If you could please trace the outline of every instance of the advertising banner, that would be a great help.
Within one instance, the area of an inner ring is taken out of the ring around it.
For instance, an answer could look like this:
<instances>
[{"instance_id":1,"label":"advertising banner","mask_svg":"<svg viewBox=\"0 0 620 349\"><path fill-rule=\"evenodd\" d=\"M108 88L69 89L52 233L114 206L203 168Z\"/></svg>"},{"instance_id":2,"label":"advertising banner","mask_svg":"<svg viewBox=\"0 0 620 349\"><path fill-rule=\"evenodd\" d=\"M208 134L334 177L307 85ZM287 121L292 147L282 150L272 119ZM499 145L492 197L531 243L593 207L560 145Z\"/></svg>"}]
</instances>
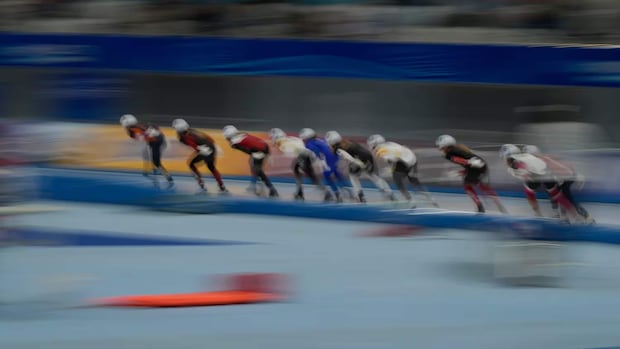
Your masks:
<instances>
[{"instance_id":1,"label":"advertising banner","mask_svg":"<svg viewBox=\"0 0 620 349\"><path fill-rule=\"evenodd\" d=\"M59 128L54 146L52 164L84 168L107 170L118 170L142 172L144 167L143 156L144 142L132 140L121 126L113 125L84 125L74 124L63 129ZM217 145L221 148L221 152L217 158L216 166L223 176L249 176L249 156L242 152L231 148L219 129L199 129L213 137ZM193 150L179 142L175 131L170 127L161 128L167 139L167 145L163 155L162 163L171 173L190 174L187 161ZM268 169L271 174L288 174L291 158L282 154L269 143L272 153L268 163ZM252 134L268 141L268 134L263 132L252 132ZM199 163L199 170L206 175L210 175L207 168Z\"/></svg>"},{"instance_id":2,"label":"advertising banner","mask_svg":"<svg viewBox=\"0 0 620 349\"><path fill-rule=\"evenodd\" d=\"M620 86L620 46L552 46L548 45L530 46L502 45L437 44L275 39L240 39L166 36L158 37L135 36L13 34L0 35L0 66L20 67L94 69L123 71L244 76L284 76L376 79L455 83L597 86Z\"/></svg>"},{"instance_id":3,"label":"advertising banner","mask_svg":"<svg viewBox=\"0 0 620 349\"><path fill-rule=\"evenodd\" d=\"M128 79L121 74L117 74L105 72L67 71L53 72L42 74L42 78L37 84L39 96L38 101L47 107L46 118L59 119L82 120L104 119L110 116L122 114L122 108L125 104L129 94Z\"/></svg>"}]
</instances>

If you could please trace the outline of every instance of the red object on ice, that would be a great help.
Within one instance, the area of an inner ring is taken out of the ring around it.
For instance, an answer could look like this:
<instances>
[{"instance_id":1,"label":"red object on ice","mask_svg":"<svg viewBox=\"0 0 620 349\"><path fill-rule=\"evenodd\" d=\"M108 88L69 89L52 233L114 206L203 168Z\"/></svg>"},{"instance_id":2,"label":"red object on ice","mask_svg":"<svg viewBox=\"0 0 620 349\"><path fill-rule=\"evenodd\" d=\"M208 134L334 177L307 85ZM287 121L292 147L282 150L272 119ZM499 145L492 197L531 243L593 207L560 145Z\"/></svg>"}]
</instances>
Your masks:
<instances>
[{"instance_id":1,"label":"red object on ice","mask_svg":"<svg viewBox=\"0 0 620 349\"><path fill-rule=\"evenodd\" d=\"M283 301L288 298L288 281L285 276L278 274L253 273L249 274L239 274L218 276L216 281L223 283L224 290L218 291L210 291L189 293L123 296L95 299L90 303L95 306L120 307L186 307L226 305L259 303Z\"/></svg>"},{"instance_id":2,"label":"red object on ice","mask_svg":"<svg viewBox=\"0 0 620 349\"><path fill-rule=\"evenodd\" d=\"M361 236L366 237L402 237L409 236L418 235L423 228L418 226L406 225L393 225L395 226L384 227L376 229L362 233Z\"/></svg>"}]
</instances>

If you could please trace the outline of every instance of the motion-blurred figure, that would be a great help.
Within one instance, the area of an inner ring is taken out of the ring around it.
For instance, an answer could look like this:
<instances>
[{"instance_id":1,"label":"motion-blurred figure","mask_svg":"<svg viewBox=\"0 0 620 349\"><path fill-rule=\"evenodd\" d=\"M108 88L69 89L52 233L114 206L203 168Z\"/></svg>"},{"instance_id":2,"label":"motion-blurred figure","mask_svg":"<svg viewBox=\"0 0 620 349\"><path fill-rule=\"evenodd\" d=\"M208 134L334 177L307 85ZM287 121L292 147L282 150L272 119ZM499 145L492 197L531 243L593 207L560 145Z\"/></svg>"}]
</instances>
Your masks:
<instances>
[{"instance_id":1,"label":"motion-blurred figure","mask_svg":"<svg viewBox=\"0 0 620 349\"><path fill-rule=\"evenodd\" d=\"M250 134L238 131L236 127L231 125L223 127L223 135L229 142L232 148L239 150L249 155L250 155L250 169L252 177L249 190L259 195L261 194L257 191L257 183L259 178L269 190L269 197L279 197L278 192L264 171L265 161L268 159L270 152L269 144L260 138Z\"/></svg>"},{"instance_id":2,"label":"motion-blurred figure","mask_svg":"<svg viewBox=\"0 0 620 349\"><path fill-rule=\"evenodd\" d=\"M161 174L168 180L169 187L173 186L173 179L167 170L162 164L161 159L163 153L167 145L165 137L157 125L149 124L144 125L140 124L135 116L130 114L125 114L120 119L120 123L125 129L129 136L133 139L146 142L143 151L143 158L144 162L143 175L146 176ZM157 185L156 178L153 178L154 181Z\"/></svg>"},{"instance_id":3,"label":"motion-blurred figure","mask_svg":"<svg viewBox=\"0 0 620 349\"><path fill-rule=\"evenodd\" d=\"M293 198L300 200L305 200L302 176L304 173L324 194L324 201L329 201L333 199L332 193L325 187L316 174L314 170L314 165L317 159L314 153L308 149L300 138L289 136L281 129L277 128L270 129L270 137L274 145L283 153L294 157L292 168L295 177L297 188Z\"/></svg>"},{"instance_id":4,"label":"motion-blurred figure","mask_svg":"<svg viewBox=\"0 0 620 349\"><path fill-rule=\"evenodd\" d=\"M371 152L360 144L342 138L340 134L336 131L329 131L324 135L327 142L338 156L348 162L349 166L349 177L351 182L360 202L366 202L365 196L361 186L360 179L363 177L370 179L375 185L383 193L385 197L392 201L395 201L395 197L388 183L375 173L376 168L373 156Z\"/></svg>"},{"instance_id":5,"label":"motion-blurred figure","mask_svg":"<svg viewBox=\"0 0 620 349\"><path fill-rule=\"evenodd\" d=\"M439 207L426 188L420 182L418 178L417 162L417 158L414 152L410 149L394 142L388 142L382 135L376 134L370 136L367 140L367 144L377 158L381 159L391 166L392 177L394 182L405 199L415 204L411 195L407 189L405 181L408 180L414 188L421 192L435 207Z\"/></svg>"},{"instance_id":6,"label":"motion-blurred figure","mask_svg":"<svg viewBox=\"0 0 620 349\"><path fill-rule=\"evenodd\" d=\"M475 204L479 213L485 212L485 209L475 189L476 186L481 189L484 194L493 200L500 212L507 213L507 211L502 204L497 194L488 183L483 183L484 179L488 181L488 167L484 159L475 154L466 146L461 144L457 144L455 138L449 135L440 135L436 141L436 145L440 151L444 154L445 158L450 161L463 167L459 173L463 178L463 183L465 191Z\"/></svg>"},{"instance_id":7,"label":"motion-blurred figure","mask_svg":"<svg viewBox=\"0 0 620 349\"><path fill-rule=\"evenodd\" d=\"M508 172L513 176L523 181L524 188L528 202L537 216L542 217L542 214L536 198L536 190L542 186L549 196L551 200L557 202L560 207L566 212L572 216L576 216L576 211L573 205L563 194L557 181L545 162L541 159L531 154L522 152L516 145L510 144L504 144L499 151L500 158L505 161L508 168Z\"/></svg>"},{"instance_id":8,"label":"motion-blurred figure","mask_svg":"<svg viewBox=\"0 0 620 349\"><path fill-rule=\"evenodd\" d=\"M203 162L212 174L218 184L220 193L228 193L221 176L215 165L217 154L220 151L212 137L205 133L195 129L191 128L189 124L183 119L174 119L171 126L176 130L178 138L181 143L190 147L194 150L190 155L187 161L189 167L200 187L205 193L207 190L202 179L201 175L196 166L197 163Z\"/></svg>"},{"instance_id":9,"label":"motion-blurred figure","mask_svg":"<svg viewBox=\"0 0 620 349\"><path fill-rule=\"evenodd\" d=\"M525 145L523 148L523 152L535 156L540 159L543 160L553 174L563 195L570 201L578 213L586 223L595 223L595 221L586 209L575 200L572 191L573 184L578 183L582 186L585 180L584 177L577 172L572 165L548 154L543 154L537 146L533 145ZM552 207L556 213L556 218L560 218L567 213L559 206L557 201L552 199L551 201Z\"/></svg>"},{"instance_id":10,"label":"motion-blurred figure","mask_svg":"<svg viewBox=\"0 0 620 349\"><path fill-rule=\"evenodd\" d=\"M299 133L299 137L303 140L306 147L316 155L323 169L323 176L326 184L330 187L334 194L337 202L342 202L342 198L339 187L346 188L347 184L344 177L339 170L339 160L337 155L332 150L328 143L323 139L318 137L315 131L310 128L302 128Z\"/></svg>"}]
</instances>

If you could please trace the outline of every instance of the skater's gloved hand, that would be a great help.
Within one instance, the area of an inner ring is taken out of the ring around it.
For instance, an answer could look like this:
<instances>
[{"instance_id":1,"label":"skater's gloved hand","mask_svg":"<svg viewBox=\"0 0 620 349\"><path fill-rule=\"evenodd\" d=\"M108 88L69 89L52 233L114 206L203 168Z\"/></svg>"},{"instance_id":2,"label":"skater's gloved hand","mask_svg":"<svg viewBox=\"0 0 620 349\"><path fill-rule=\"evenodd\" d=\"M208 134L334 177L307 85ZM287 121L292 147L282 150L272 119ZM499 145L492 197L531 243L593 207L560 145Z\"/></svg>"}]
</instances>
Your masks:
<instances>
[{"instance_id":1,"label":"skater's gloved hand","mask_svg":"<svg viewBox=\"0 0 620 349\"><path fill-rule=\"evenodd\" d=\"M575 186L578 190L582 190L585 184L585 176L578 174L575 179Z\"/></svg>"},{"instance_id":2,"label":"skater's gloved hand","mask_svg":"<svg viewBox=\"0 0 620 349\"><path fill-rule=\"evenodd\" d=\"M206 145L199 145L197 148L199 153L202 155L207 156L213 154L213 149L210 147Z\"/></svg>"},{"instance_id":3,"label":"skater's gloved hand","mask_svg":"<svg viewBox=\"0 0 620 349\"><path fill-rule=\"evenodd\" d=\"M363 169L367 166L363 163L363 162L356 158L352 156L347 152L342 149L338 149L336 152L338 156L358 166Z\"/></svg>"},{"instance_id":4,"label":"skater's gloved hand","mask_svg":"<svg viewBox=\"0 0 620 349\"><path fill-rule=\"evenodd\" d=\"M529 174L527 170L523 169L518 169L508 168L507 170L509 174L517 178L521 179L525 179L529 178Z\"/></svg>"},{"instance_id":5,"label":"skater's gloved hand","mask_svg":"<svg viewBox=\"0 0 620 349\"><path fill-rule=\"evenodd\" d=\"M446 176L450 178L454 178L461 177L464 175L464 171L460 170L451 170L447 172L446 171Z\"/></svg>"},{"instance_id":6,"label":"skater's gloved hand","mask_svg":"<svg viewBox=\"0 0 620 349\"><path fill-rule=\"evenodd\" d=\"M325 160L321 159L323 160L320 160L320 164L324 172L325 171L330 171L331 169L330 167Z\"/></svg>"},{"instance_id":7,"label":"skater's gloved hand","mask_svg":"<svg viewBox=\"0 0 620 349\"><path fill-rule=\"evenodd\" d=\"M473 157L467 161L468 165L472 167L473 168L480 168L484 167L485 163L481 159L476 157Z\"/></svg>"},{"instance_id":8,"label":"skater's gloved hand","mask_svg":"<svg viewBox=\"0 0 620 349\"><path fill-rule=\"evenodd\" d=\"M365 169L366 168L366 164L363 162L357 159L356 158L353 162L354 164L358 166L362 169Z\"/></svg>"},{"instance_id":9,"label":"skater's gloved hand","mask_svg":"<svg viewBox=\"0 0 620 349\"><path fill-rule=\"evenodd\" d=\"M263 152L255 152L251 154L252 158L259 160L265 158L266 154Z\"/></svg>"}]
</instances>

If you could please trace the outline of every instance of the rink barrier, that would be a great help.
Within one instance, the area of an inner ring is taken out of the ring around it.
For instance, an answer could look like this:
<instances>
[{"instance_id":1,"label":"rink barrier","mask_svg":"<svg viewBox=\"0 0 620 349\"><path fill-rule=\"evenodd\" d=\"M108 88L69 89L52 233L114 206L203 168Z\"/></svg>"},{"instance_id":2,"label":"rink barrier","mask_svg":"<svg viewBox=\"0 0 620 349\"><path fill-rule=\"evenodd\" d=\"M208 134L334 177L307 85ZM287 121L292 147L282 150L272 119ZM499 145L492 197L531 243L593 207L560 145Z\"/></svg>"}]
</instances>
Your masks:
<instances>
[{"instance_id":1,"label":"rink barrier","mask_svg":"<svg viewBox=\"0 0 620 349\"><path fill-rule=\"evenodd\" d=\"M143 201L139 199L142 195L146 197L161 195L161 190L155 189L146 178L142 177L134 171L90 169L83 168L77 169L58 168L42 165L38 168L41 190L47 191L40 196L46 198L56 200L78 201L117 204L138 204ZM583 203L589 203L620 204L620 192L611 191L583 190L572 193L576 200ZM465 194L461 186L432 186L426 186L430 192L440 194ZM496 188L497 193L502 197L517 198L526 198L522 189ZM276 184L295 184L295 179L291 177L273 177L271 181ZM250 176L225 176L224 181L250 181ZM81 193L75 193L75 185L80 186L85 183L88 196ZM374 184L367 181L361 181L363 189L377 190ZM542 192L536 192L538 199L548 199L547 195ZM175 178L191 178L190 174L186 176L175 174ZM303 180L306 185L313 184L307 179ZM395 185L391 185L392 190L399 190ZM91 179L97 180L97 183L89 183ZM87 187L91 185L100 187ZM119 178L118 182L113 180ZM122 188L116 186L121 184ZM129 183L133 187L128 187Z\"/></svg>"},{"instance_id":2,"label":"rink barrier","mask_svg":"<svg viewBox=\"0 0 620 349\"><path fill-rule=\"evenodd\" d=\"M88 175L77 171L67 171L60 173L50 172L41 172L38 177L39 199L64 201L98 203L121 205L140 205L144 202L157 199L166 193L165 191L156 188L148 179L141 176L116 176L109 174Z\"/></svg>"},{"instance_id":3,"label":"rink barrier","mask_svg":"<svg viewBox=\"0 0 620 349\"><path fill-rule=\"evenodd\" d=\"M193 214L248 214L337 220L376 223L409 225L429 228L497 232L499 237L552 241L593 242L597 243L620 244L620 226L602 225L569 225L552 219L516 217L496 214L480 214L472 212L454 211L430 208L406 209L390 208L389 205L333 204L285 201L276 199L240 198L212 195L169 195L157 201L145 203L145 206L157 211Z\"/></svg>"},{"instance_id":4,"label":"rink barrier","mask_svg":"<svg viewBox=\"0 0 620 349\"><path fill-rule=\"evenodd\" d=\"M523 238L556 241L576 241L620 244L620 226L600 225L569 225L559 223L555 220L538 218L528 218L437 209L401 209L384 205L332 204L263 199L251 197L179 194L173 190L163 190L157 189L145 179L139 176L115 175L108 173L101 174L93 173L87 177L80 171L67 172L43 173L39 176L41 199L54 200L132 205L152 210L190 214L250 214L379 223L412 225L429 228L452 229L505 233L506 236L518 236Z\"/></svg>"}]
</instances>

